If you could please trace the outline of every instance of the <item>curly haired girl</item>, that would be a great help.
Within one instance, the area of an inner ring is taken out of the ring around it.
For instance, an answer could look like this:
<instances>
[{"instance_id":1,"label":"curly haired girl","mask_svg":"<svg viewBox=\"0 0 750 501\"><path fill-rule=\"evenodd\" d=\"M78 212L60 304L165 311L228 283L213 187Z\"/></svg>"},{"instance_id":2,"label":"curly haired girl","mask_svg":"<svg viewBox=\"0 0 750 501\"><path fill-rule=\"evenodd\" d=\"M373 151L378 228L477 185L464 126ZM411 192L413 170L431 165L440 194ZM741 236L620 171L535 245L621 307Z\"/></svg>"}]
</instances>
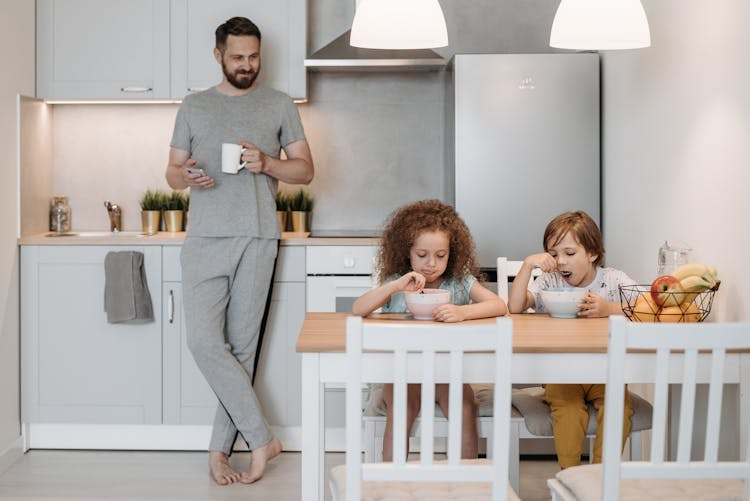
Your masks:
<instances>
[{"instance_id":1,"label":"curly haired girl","mask_svg":"<svg viewBox=\"0 0 750 501\"><path fill-rule=\"evenodd\" d=\"M377 275L379 286L359 297L353 304L352 312L356 315L365 316L382 307L383 312L407 312L403 291L418 291L424 288L439 288L451 291L451 303L440 306L433 311L434 320L444 322L459 322L464 320L505 315L508 310L503 300L479 283L474 243L468 228L453 207L438 200L424 200L396 209L386 223L377 260ZM477 457L476 409L473 392L468 384L463 387L463 458ZM384 461L392 460L392 413L393 385L384 385L383 396L387 411L387 417L383 448ZM411 429L419 410L421 391L419 385L409 385L407 401L407 429ZM435 393L436 401L446 416L448 407L448 385L436 385Z\"/></svg>"}]
</instances>

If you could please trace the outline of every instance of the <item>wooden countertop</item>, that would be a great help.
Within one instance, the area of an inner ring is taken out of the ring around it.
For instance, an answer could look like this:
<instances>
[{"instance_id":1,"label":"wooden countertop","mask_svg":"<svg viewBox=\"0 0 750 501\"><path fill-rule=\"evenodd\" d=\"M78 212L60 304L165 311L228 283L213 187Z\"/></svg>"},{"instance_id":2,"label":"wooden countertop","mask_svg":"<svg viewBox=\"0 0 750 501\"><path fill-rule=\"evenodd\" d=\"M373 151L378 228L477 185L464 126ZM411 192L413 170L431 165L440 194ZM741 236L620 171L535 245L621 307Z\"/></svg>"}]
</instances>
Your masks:
<instances>
[{"instance_id":1,"label":"wooden countertop","mask_svg":"<svg viewBox=\"0 0 750 501\"><path fill-rule=\"evenodd\" d=\"M51 232L46 232L22 237L17 240L17 245L53 245L58 246L63 245L125 245L129 246L138 245L182 245L185 237L185 232L170 233L166 232L160 232L151 236L142 235L114 236L75 236L53 237L46 236ZM320 238L310 237L303 233L283 232L281 242L282 246L356 246L379 245L379 238L352 237L338 238Z\"/></svg>"},{"instance_id":2,"label":"wooden countertop","mask_svg":"<svg viewBox=\"0 0 750 501\"><path fill-rule=\"evenodd\" d=\"M608 341L608 318L583 319L585 318L565 319L553 318L545 314L512 314L514 335L514 352L521 353L567 352L590 353L606 353ZM343 352L345 348L345 320L349 313L307 313L296 346L297 352ZM410 314L373 314L365 319L365 322L374 322L431 323L412 320ZM485 324L494 321L494 318L465 321L461 324Z\"/></svg>"}]
</instances>

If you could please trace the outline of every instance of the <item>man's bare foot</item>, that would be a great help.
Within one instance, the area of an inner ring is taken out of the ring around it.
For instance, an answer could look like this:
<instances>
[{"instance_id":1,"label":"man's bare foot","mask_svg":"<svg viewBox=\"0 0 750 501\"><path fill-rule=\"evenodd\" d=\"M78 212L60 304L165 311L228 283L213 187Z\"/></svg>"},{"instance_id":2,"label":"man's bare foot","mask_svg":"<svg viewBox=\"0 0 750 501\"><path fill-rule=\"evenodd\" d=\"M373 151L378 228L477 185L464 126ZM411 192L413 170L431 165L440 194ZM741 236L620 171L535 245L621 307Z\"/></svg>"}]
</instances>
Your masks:
<instances>
[{"instance_id":1,"label":"man's bare foot","mask_svg":"<svg viewBox=\"0 0 750 501\"><path fill-rule=\"evenodd\" d=\"M267 463L281 452L283 447L282 443L277 437L273 437L268 443L261 447L252 451L251 456L251 462L248 472L243 472L240 481L247 484L252 483L258 480L263 476Z\"/></svg>"},{"instance_id":2,"label":"man's bare foot","mask_svg":"<svg viewBox=\"0 0 750 501\"><path fill-rule=\"evenodd\" d=\"M241 479L241 474L229 465L228 457L225 453L218 451L209 451L209 465L212 478L218 485L228 485L236 482Z\"/></svg>"}]
</instances>

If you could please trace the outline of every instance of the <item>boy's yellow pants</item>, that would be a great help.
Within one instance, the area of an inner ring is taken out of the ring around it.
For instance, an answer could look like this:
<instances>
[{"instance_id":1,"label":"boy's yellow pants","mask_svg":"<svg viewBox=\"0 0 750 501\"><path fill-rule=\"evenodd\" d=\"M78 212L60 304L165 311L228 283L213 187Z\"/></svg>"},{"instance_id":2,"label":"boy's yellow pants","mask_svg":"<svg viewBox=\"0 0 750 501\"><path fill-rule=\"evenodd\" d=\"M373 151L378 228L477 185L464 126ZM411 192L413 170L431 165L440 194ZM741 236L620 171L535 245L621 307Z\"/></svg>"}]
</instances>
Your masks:
<instances>
[{"instance_id":1,"label":"boy's yellow pants","mask_svg":"<svg viewBox=\"0 0 750 501\"><path fill-rule=\"evenodd\" d=\"M600 463L602 455L603 425L604 418L605 384L546 384L545 389L545 399L551 407L554 440L560 466L564 468L579 465L588 421L588 415L587 402L591 402L598 412L597 417L597 429L595 437L593 463ZM625 391L624 407L623 446L630 432L633 410L629 392Z\"/></svg>"}]
</instances>

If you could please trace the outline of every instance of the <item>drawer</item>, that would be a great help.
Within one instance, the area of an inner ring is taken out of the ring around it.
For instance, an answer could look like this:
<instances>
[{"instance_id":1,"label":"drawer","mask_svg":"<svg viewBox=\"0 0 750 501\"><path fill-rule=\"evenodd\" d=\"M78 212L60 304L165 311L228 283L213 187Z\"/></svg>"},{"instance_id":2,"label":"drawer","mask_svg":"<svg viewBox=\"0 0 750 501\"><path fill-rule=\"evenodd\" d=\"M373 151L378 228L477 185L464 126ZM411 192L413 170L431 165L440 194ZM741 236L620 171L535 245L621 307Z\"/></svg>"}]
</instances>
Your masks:
<instances>
[{"instance_id":1,"label":"drawer","mask_svg":"<svg viewBox=\"0 0 750 501\"><path fill-rule=\"evenodd\" d=\"M374 267L374 261L378 247L374 246L307 246L306 267L308 275L371 275Z\"/></svg>"},{"instance_id":2,"label":"drawer","mask_svg":"<svg viewBox=\"0 0 750 501\"><path fill-rule=\"evenodd\" d=\"M182 247L180 246L164 246L162 252L162 280L165 282L181 282L181 272L180 255Z\"/></svg>"},{"instance_id":3,"label":"drawer","mask_svg":"<svg viewBox=\"0 0 750 501\"><path fill-rule=\"evenodd\" d=\"M293 247L280 247L276 272L275 281L280 282L304 282L306 278L305 275L305 248L301 246ZM180 260L181 246L164 246L162 254L162 279L166 282L177 282L181 281L181 267Z\"/></svg>"},{"instance_id":4,"label":"drawer","mask_svg":"<svg viewBox=\"0 0 750 501\"><path fill-rule=\"evenodd\" d=\"M306 278L305 269L305 247L301 246L280 246L277 262L276 273L274 279L275 282L304 282Z\"/></svg>"}]
</instances>

